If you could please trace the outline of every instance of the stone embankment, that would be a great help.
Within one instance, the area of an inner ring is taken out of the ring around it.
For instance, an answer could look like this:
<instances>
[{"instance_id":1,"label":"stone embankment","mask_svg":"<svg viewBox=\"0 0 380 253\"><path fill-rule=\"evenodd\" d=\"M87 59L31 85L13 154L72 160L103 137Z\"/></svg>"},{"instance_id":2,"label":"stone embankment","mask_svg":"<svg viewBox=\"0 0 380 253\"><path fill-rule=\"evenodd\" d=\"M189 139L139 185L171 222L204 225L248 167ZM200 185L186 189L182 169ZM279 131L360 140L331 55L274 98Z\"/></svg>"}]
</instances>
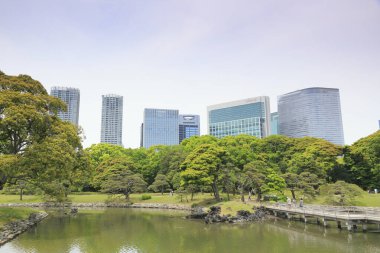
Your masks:
<instances>
[{"instance_id":1,"label":"stone embankment","mask_svg":"<svg viewBox=\"0 0 380 253\"><path fill-rule=\"evenodd\" d=\"M225 223L253 222L262 221L266 219L267 215L265 208L261 207L255 208L253 213L245 210L241 210L237 212L236 216L226 215L221 215L221 207L217 206L210 207L210 211L206 212L202 209L193 209L190 215L187 216L187 218L196 219L204 219L205 223L207 224L224 222Z\"/></svg>"},{"instance_id":2,"label":"stone embankment","mask_svg":"<svg viewBox=\"0 0 380 253\"><path fill-rule=\"evenodd\" d=\"M104 203L98 202L100 203L67 203L63 204L51 203L16 203L0 204L0 207L20 207L43 208L54 208L58 207L81 208L105 208L109 207L120 208L141 208L164 209L169 209L189 211L193 209L189 206L177 204L150 203L136 203L132 204L124 203Z\"/></svg>"},{"instance_id":3,"label":"stone embankment","mask_svg":"<svg viewBox=\"0 0 380 253\"><path fill-rule=\"evenodd\" d=\"M35 225L43 219L49 215L45 212L41 211L42 212L38 212L30 214L29 218L27 219L16 221L11 222L3 226L0 230L0 246L13 239L25 231L29 228Z\"/></svg>"}]
</instances>

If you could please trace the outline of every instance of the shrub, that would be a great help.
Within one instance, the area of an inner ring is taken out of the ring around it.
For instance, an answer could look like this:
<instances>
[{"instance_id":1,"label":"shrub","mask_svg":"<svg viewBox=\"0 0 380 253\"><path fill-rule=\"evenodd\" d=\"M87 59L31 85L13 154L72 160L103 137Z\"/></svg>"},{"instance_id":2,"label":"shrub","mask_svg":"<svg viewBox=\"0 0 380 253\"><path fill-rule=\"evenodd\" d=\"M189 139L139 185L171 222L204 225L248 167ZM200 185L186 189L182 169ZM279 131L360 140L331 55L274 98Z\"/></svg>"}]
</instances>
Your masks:
<instances>
[{"instance_id":1,"label":"shrub","mask_svg":"<svg viewBox=\"0 0 380 253\"><path fill-rule=\"evenodd\" d=\"M151 195L145 194L144 193L141 197L141 200L148 200L152 198Z\"/></svg>"}]
</instances>

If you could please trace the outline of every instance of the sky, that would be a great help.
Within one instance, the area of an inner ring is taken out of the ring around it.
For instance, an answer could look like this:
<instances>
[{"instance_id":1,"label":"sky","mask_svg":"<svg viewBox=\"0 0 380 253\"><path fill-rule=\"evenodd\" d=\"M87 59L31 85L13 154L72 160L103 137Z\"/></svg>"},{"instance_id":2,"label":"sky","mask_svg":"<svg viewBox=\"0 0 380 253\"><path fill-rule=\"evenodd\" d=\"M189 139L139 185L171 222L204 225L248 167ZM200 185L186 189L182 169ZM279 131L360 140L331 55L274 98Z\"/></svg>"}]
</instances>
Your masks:
<instances>
[{"instance_id":1,"label":"sky","mask_svg":"<svg viewBox=\"0 0 380 253\"><path fill-rule=\"evenodd\" d=\"M380 117L380 0L165 0L0 0L0 70L9 75L27 74L40 81L50 93L51 86L63 86L79 88L81 93L79 122L85 133L84 147L100 142L101 108L101 95L113 93L124 96L123 143L125 147L138 147L140 142L140 125L143 120L143 108L178 109L181 114L199 114L201 118L201 134L207 134L207 105L265 95L271 98L271 112L277 111L277 97L288 92L309 87L328 87L340 89L345 142L349 144L376 131Z\"/></svg>"}]
</instances>

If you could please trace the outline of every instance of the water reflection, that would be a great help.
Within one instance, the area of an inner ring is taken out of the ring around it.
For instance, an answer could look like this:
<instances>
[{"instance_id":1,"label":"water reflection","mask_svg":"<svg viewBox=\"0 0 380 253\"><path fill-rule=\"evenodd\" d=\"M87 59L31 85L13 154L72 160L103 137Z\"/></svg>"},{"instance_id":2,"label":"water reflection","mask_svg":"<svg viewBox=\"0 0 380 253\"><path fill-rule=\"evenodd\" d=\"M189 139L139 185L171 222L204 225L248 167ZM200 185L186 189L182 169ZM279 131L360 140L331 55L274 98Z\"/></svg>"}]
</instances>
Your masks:
<instances>
[{"instance_id":1,"label":"water reflection","mask_svg":"<svg viewBox=\"0 0 380 253\"><path fill-rule=\"evenodd\" d=\"M202 222L186 220L182 218L183 213L154 210L108 209L106 210L94 210L82 211L75 217L51 217L44 221L35 228L25 233L15 240L0 248L0 252L15 253L49 253L53 252L76 253L139 252L184 252L188 253L215 252L279 252L307 253L320 252L363 252L380 253L377 235L360 233L350 234L334 229L325 230L323 227L296 222L290 222L281 220L259 224L220 224L206 225Z\"/></svg>"}]
</instances>

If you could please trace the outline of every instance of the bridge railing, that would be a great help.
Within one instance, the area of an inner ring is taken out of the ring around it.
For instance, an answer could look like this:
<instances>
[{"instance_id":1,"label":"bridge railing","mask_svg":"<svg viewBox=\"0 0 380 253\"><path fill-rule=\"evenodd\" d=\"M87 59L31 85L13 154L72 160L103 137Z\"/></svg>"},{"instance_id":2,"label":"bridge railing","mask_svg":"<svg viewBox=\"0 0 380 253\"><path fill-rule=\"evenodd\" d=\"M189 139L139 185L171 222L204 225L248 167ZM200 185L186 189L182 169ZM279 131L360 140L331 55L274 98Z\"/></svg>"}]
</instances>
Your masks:
<instances>
[{"instance_id":1,"label":"bridge railing","mask_svg":"<svg viewBox=\"0 0 380 253\"><path fill-rule=\"evenodd\" d=\"M317 215L329 217L341 218L352 219L360 217L362 219L373 219L380 220L380 208L372 207L345 206L339 206L317 205L312 205L308 204L301 207L298 205L283 203L262 203L262 205L270 208L277 209L280 211L286 211L288 210L294 212L301 213L305 215Z\"/></svg>"}]
</instances>

